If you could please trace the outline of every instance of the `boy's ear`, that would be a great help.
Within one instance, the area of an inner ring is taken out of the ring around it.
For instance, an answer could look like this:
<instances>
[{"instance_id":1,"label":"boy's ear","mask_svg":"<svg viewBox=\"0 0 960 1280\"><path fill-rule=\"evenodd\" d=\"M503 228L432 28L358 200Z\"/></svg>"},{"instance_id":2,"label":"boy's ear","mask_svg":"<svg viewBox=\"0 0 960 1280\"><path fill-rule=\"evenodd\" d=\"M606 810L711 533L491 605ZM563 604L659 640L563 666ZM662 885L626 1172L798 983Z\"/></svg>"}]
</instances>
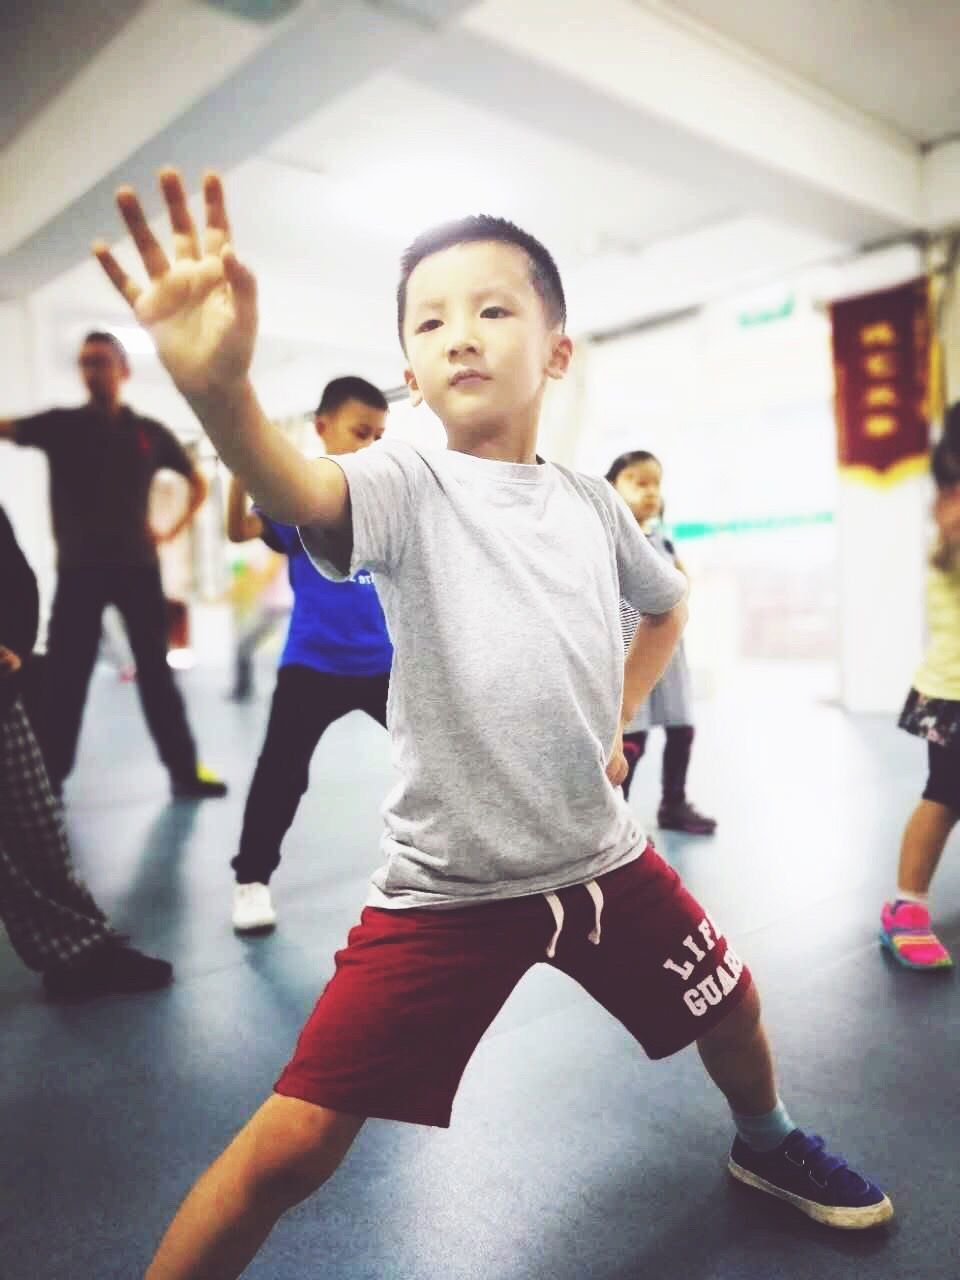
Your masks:
<instances>
[{"instance_id":1,"label":"boy's ear","mask_svg":"<svg viewBox=\"0 0 960 1280\"><path fill-rule=\"evenodd\" d=\"M410 400L413 406L416 407L423 403L423 396L418 384L414 373L412 369L408 367L404 371L404 379L407 387Z\"/></svg>"},{"instance_id":2,"label":"boy's ear","mask_svg":"<svg viewBox=\"0 0 960 1280\"><path fill-rule=\"evenodd\" d=\"M314 420L317 434L322 437L327 429L328 424L326 418L316 413Z\"/></svg>"},{"instance_id":3,"label":"boy's ear","mask_svg":"<svg viewBox=\"0 0 960 1280\"><path fill-rule=\"evenodd\" d=\"M553 341L549 360L546 369L548 377L559 380L566 375L573 357L574 347L572 339L565 334L559 334Z\"/></svg>"}]
</instances>

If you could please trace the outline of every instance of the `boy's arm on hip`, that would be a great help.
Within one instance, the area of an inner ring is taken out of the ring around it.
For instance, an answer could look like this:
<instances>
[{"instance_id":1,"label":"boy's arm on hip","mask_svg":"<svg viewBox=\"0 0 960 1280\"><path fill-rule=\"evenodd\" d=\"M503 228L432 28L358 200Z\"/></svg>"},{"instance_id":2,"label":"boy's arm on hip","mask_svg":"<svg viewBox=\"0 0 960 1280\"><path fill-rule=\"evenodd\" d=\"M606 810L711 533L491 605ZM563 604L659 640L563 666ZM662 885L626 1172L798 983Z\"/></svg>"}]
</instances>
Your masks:
<instances>
[{"instance_id":1,"label":"boy's arm on hip","mask_svg":"<svg viewBox=\"0 0 960 1280\"><path fill-rule=\"evenodd\" d=\"M684 599L663 614L642 616L625 658L623 699L621 721L625 726L632 720L641 704L647 699L666 669L680 640L688 615L686 600Z\"/></svg>"}]
</instances>

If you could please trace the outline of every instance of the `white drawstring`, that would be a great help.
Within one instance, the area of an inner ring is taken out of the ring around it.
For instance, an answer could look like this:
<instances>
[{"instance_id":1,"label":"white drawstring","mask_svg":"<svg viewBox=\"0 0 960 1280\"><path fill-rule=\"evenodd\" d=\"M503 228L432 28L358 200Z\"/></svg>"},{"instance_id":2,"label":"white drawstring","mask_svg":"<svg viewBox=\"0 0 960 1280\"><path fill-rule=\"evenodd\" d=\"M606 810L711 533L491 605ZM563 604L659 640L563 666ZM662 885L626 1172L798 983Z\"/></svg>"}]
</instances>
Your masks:
<instances>
[{"instance_id":1,"label":"white drawstring","mask_svg":"<svg viewBox=\"0 0 960 1280\"><path fill-rule=\"evenodd\" d=\"M556 927L546 951L547 958L554 959L557 947L563 929L565 916L562 902L556 893L548 892L543 895L553 915ZM604 903L602 891L597 882L592 880L583 884L595 906L595 926L587 937L592 944L599 945L601 938L601 919Z\"/></svg>"},{"instance_id":2,"label":"white drawstring","mask_svg":"<svg viewBox=\"0 0 960 1280\"><path fill-rule=\"evenodd\" d=\"M548 891L544 896L553 914L556 927L547 949L546 954L548 958L554 958L558 941L563 928L564 916L564 909L558 896L554 893Z\"/></svg>"},{"instance_id":3,"label":"white drawstring","mask_svg":"<svg viewBox=\"0 0 960 1280\"><path fill-rule=\"evenodd\" d=\"M595 926L589 935L589 941L598 946L601 939L601 919L604 903L603 894L597 882L593 880L586 883L585 887L592 898L595 908Z\"/></svg>"}]
</instances>

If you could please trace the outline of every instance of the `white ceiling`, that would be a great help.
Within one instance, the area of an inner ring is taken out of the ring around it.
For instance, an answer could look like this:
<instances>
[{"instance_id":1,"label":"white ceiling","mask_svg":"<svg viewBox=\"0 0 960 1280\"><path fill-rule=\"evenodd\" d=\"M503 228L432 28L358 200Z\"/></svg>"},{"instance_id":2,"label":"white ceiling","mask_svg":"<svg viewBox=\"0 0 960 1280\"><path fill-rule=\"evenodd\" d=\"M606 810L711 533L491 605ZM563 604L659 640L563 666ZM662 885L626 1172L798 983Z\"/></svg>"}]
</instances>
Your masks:
<instances>
[{"instance_id":1,"label":"white ceiling","mask_svg":"<svg viewBox=\"0 0 960 1280\"><path fill-rule=\"evenodd\" d=\"M645 317L665 305L688 305L731 280L748 282L836 252L836 244L769 219L750 218L734 190L700 189L606 157L552 134L537 131L393 73L382 73L343 96L276 141L265 154L226 174L228 204L237 249L258 274L263 327L288 358L299 342L369 353L400 368L395 329L394 293L401 251L418 232L444 219L480 211L509 216L543 240L558 261L570 298L572 331L595 331ZM43 288L44 305L52 308L85 295L111 313L118 305L92 261ZM129 266L137 261L129 241L121 241L117 251ZM162 216L152 221L161 238L169 231ZM203 216L194 198L195 218Z\"/></svg>"},{"instance_id":2,"label":"white ceiling","mask_svg":"<svg viewBox=\"0 0 960 1280\"><path fill-rule=\"evenodd\" d=\"M699 188L605 157L546 128L539 130L392 72L374 76L271 145L266 156L320 174L311 213L334 223L338 236L348 227L396 251L431 224L482 211L512 218L545 240L558 259L570 265L605 248L637 249L660 238L730 216L740 208L736 193ZM262 204L257 219L270 217Z\"/></svg>"},{"instance_id":3,"label":"white ceiling","mask_svg":"<svg viewBox=\"0 0 960 1280\"><path fill-rule=\"evenodd\" d=\"M960 133L960 82L955 61L960 44L960 3L956 0L669 0L663 7L684 13L871 116L893 126L917 143L929 144ZM636 0L644 8L648 0Z\"/></svg>"},{"instance_id":4,"label":"white ceiling","mask_svg":"<svg viewBox=\"0 0 960 1280\"><path fill-rule=\"evenodd\" d=\"M383 73L347 93L277 140L263 155L226 174L228 207L238 250L259 275L263 328L277 343L295 343L296 334L322 348L332 343L396 363L395 382L401 374L395 331L394 293L401 251L417 233L438 221L480 211L509 216L541 238L555 255L573 296L579 297L585 325L601 320L609 287L605 274L596 299L589 290L590 274L605 262L638 253L662 240L731 220L740 211L734 194L702 191L603 157L560 138L522 126L393 73ZM46 307L73 306L80 295L109 313L117 309L109 288L92 261L58 278L41 291ZM129 267L137 263L131 245L124 239L117 250ZM102 232L108 236L119 225L112 210ZM160 237L169 232L162 216L152 221ZM195 218L203 216L195 198Z\"/></svg>"},{"instance_id":5,"label":"white ceiling","mask_svg":"<svg viewBox=\"0 0 960 1280\"><path fill-rule=\"evenodd\" d=\"M263 337L257 367L277 413L307 406L325 377L353 369L389 387L399 384L402 365L395 334L394 291L400 252L413 235L440 220L480 211L507 215L542 239L556 256L566 283L574 334L614 329L757 285L851 250L893 227L910 229L915 150L906 139L859 121L865 111L919 140L960 128L960 95L947 68L957 42L960 0L935 5L926 0L672 0L418 0L331 5L305 0L299 29L293 19L269 47L263 34L240 33L233 56L240 69L225 87L212 67L207 101L185 109L149 149L134 150L117 172L145 183L158 162L190 156L189 184L198 187L200 157L231 156L223 165L237 248L259 278ZM95 263L78 259L93 234L115 235L120 227L109 198L117 173L104 173L75 204L33 235L17 279L42 271L47 254L74 254L75 265L33 291L33 308L67 368L78 331L88 324L130 323ZM36 174L51 199L76 149L59 133L60 147L37 154ZM221 40L224 20L188 5L186 11ZM159 386L163 377L144 355L137 376ZM160 19L161 0L153 0L130 26ZM756 75L742 75L746 46L761 55ZM820 103L813 85L840 97L851 110ZM790 71L779 87L764 58ZM120 240L119 255L133 266L130 245ZM190 63L196 77L206 56L201 49ZM744 140L755 118L766 130Z\"/></svg>"}]
</instances>

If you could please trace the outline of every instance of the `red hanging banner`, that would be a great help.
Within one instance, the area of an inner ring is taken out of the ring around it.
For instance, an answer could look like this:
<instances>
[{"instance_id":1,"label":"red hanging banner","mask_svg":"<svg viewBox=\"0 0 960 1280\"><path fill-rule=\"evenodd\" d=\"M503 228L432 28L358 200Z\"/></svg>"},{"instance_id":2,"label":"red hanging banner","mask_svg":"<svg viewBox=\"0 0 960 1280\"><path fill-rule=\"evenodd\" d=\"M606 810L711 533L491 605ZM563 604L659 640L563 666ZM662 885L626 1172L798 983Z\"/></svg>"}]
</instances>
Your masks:
<instances>
[{"instance_id":1,"label":"red hanging banner","mask_svg":"<svg viewBox=\"0 0 960 1280\"><path fill-rule=\"evenodd\" d=\"M919 279L899 287L834 303L831 307L833 358L835 375L838 460L840 468L871 482L887 482L925 467L929 444L928 398L930 354L930 324L927 280Z\"/></svg>"}]
</instances>

